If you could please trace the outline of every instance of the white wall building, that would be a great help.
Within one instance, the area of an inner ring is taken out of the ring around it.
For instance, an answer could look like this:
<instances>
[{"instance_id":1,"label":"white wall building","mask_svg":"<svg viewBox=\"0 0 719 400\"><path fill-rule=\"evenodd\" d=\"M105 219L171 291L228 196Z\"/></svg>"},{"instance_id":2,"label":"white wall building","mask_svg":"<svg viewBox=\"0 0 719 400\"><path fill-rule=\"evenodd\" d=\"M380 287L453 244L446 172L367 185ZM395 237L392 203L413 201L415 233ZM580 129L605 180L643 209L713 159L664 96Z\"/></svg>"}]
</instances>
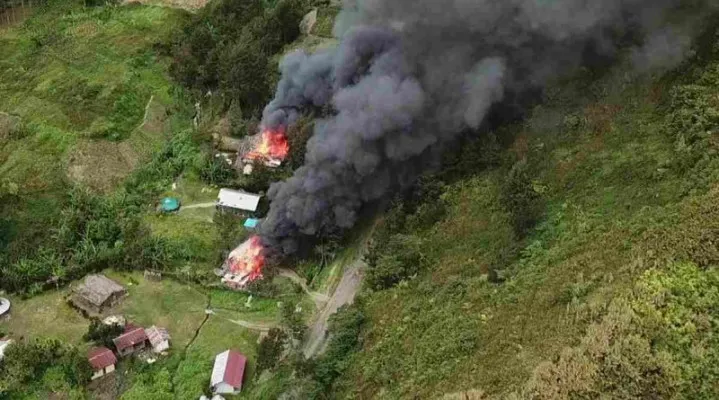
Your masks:
<instances>
[{"instance_id":1,"label":"white wall building","mask_svg":"<svg viewBox=\"0 0 719 400\"><path fill-rule=\"evenodd\" d=\"M241 191L224 188L220 190L217 201L217 206L241 210L251 212L256 212L260 200L262 196L259 195Z\"/></svg>"},{"instance_id":2,"label":"white wall building","mask_svg":"<svg viewBox=\"0 0 719 400\"><path fill-rule=\"evenodd\" d=\"M242 385L247 358L235 350L228 350L216 356L211 378L211 389L214 394L239 394L242 388Z\"/></svg>"}]
</instances>

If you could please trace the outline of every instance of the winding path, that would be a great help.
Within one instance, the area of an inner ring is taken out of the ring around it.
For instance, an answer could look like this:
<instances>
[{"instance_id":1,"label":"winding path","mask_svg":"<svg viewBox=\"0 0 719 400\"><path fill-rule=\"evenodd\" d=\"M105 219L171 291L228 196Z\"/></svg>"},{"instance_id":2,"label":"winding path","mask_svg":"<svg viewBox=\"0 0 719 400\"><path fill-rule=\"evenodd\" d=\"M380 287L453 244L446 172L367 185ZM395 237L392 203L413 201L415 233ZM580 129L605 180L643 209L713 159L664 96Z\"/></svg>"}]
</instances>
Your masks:
<instances>
[{"instance_id":1,"label":"winding path","mask_svg":"<svg viewBox=\"0 0 719 400\"><path fill-rule=\"evenodd\" d=\"M315 292L310 290L306 283L305 279L301 277L294 271L285 268L281 268L279 271L279 275L287 278L299 285L300 285L305 293L310 296L313 301L318 309L324 305L330 300L329 296L323 293Z\"/></svg>"},{"instance_id":2,"label":"winding path","mask_svg":"<svg viewBox=\"0 0 719 400\"><path fill-rule=\"evenodd\" d=\"M328 320L341 306L352 303L357 293L360 289L366 266L360 255L353 263L346 268L340 282L335 291L321 310L309 328L308 337L304 350L305 357L310 358L323 352L326 342L326 335Z\"/></svg>"}]
</instances>

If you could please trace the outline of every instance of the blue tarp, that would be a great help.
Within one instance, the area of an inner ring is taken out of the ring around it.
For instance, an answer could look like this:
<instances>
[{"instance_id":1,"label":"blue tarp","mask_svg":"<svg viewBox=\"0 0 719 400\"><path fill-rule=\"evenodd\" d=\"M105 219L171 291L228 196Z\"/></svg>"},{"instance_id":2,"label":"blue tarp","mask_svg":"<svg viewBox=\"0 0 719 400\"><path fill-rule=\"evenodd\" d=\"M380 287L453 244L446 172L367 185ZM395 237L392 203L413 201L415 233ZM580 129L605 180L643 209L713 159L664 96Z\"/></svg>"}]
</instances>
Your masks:
<instances>
[{"instance_id":1,"label":"blue tarp","mask_svg":"<svg viewBox=\"0 0 719 400\"><path fill-rule=\"evenodd\" d=\"M252 229L256 228L260 220L252 218L248 218L244 223L244 226L247 228Z\"/></svg>"}]
</instances>

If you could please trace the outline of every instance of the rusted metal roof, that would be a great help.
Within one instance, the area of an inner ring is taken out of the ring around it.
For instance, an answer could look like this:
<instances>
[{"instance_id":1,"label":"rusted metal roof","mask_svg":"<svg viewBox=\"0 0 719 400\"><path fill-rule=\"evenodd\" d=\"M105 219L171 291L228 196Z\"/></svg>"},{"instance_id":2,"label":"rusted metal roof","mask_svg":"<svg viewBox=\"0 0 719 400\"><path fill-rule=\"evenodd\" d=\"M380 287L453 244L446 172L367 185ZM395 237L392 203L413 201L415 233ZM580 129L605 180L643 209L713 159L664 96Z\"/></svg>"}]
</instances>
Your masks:
<instances>
[{"instance_id":1,"label":"rusted metal roof","mask_svg":"<svg viewBox=\"0 0 719 400\"><path fill-rule=\"evenodd\" d=\"M163 328L158 328L157 326L153 326L145 330L146 335L150 342L153 347L157 346L163 342L171 339L167 330Z\"/></svg>"},{"instance_id":2,"label":"rusted metal roof","mask_svg":"<svg viewBox=\"0 0 719 400\"><path fill-rule=\"evenodd\" d=\"M109 366L113 365L117 363L117 359L113 352L109 349L105 347L100 347L91 349L88 353L88 360L89 362L95 370L103 369Z\"/></svg>"},{"instance_id":3,"label":"rusted metal roof","mask_svg":"<svg viewBox=\"0 0 719 400\"><path fill-rule=\"evenodd\" d=\"M118 351L122 351L126 349L134 346L147 340L148 338L145 332L144 328L130 324L128 324L125 329L125 333L112 340Z\"/></svg>"}]
</instances>

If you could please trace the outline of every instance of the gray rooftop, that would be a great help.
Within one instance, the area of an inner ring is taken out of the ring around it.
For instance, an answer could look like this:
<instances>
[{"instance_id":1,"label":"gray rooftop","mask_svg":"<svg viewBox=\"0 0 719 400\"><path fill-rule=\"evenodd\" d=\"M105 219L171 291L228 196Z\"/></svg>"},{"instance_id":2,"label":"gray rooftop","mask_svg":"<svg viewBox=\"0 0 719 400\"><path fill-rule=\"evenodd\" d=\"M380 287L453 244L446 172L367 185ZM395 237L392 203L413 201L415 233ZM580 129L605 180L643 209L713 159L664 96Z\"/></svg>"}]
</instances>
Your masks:
<instances>
[{"instance_id":1,"label":"gray rooftop","mask_svg":"<svg viewBox=\"0 0 719 400\"><path fill-rule=\"evenodd\" d=\"M117 293L124 293L124 287L113 281L103 275L89 275L81 285L74 289L75 294L82 297L91 303L99 307L103 305L108 298Z\"/></svg>"}]
</instances>

